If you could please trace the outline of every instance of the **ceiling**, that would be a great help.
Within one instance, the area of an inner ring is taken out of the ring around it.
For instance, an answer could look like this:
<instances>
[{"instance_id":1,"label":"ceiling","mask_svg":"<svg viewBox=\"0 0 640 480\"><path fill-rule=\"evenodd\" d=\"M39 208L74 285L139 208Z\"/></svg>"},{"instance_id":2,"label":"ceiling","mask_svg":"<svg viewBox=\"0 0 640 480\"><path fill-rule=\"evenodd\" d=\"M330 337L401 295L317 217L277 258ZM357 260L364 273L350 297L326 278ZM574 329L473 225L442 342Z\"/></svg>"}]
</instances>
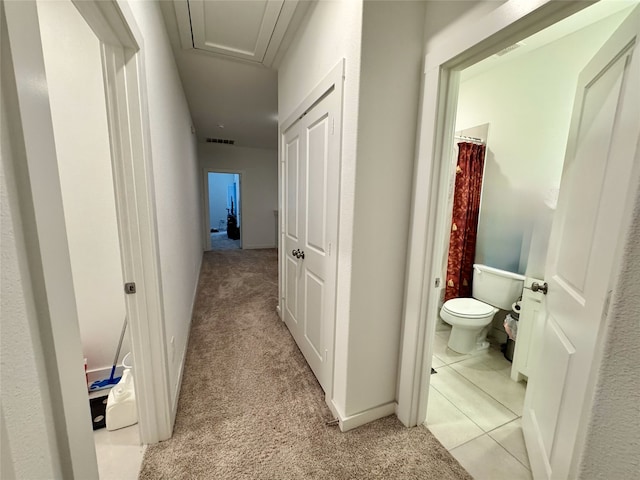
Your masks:
<instances>
[{"instance_id":1,"label":"ceiling","mask_svg":"<svg viewBox=\"0 0 640 480\"><path fill-rule=\"evenodd\" d=\"M187 1L160 1L163 15L199 142L205 142L207 138L234 140L236 146L276 149L278 121L277 108L277 71L270 67L279 50L285 49L304 11L300 8L290 12L284 30L281 23L280 31L274 30L268 45L251 58L247 53L246 42L242 46L241 59L234 58L229 52L234 49L229 47L227 52L190 45L192 36L185 32L185 23L190 28ZM234 19L232 28L226 28L227 38L241 40L258 37L259 22L255 18L245 22L239 21L232 10L235 6L244 7L244 14L251 14L246 2L212 1L201 2L190 0L191 10L202 9L203 3L208 13L215 12L216 7L223 7L226 18ZM258 9L261 4L274 2L252 1ZM187 13L186 17L180 17L182 6ZM224 42L214 38L219 45ZM200 21L194 16L194 24Z\"/></svg>"},{"instance_id":2,"label":"ceiling","mask_svg":"<svg viewBox=\"0 0 640 480\"><path fill-rule=\"evenodd\" d=\"M236 146L278 149L277 71L272 67L288 46L310 2L291 0L166 0L160 2L163 15L199 142L204 142L209 138L234 141ZM502 56L494 55L462 71L462 81L554 41L628 7L635 2L603 0L524 40L519 47ZM278 18L269 20L269 8L277 3L281 8ZM226 26L215 15L230 19ZM270 33L264 34L265 25L270 21Z\"/></svg>"}]
</instances>

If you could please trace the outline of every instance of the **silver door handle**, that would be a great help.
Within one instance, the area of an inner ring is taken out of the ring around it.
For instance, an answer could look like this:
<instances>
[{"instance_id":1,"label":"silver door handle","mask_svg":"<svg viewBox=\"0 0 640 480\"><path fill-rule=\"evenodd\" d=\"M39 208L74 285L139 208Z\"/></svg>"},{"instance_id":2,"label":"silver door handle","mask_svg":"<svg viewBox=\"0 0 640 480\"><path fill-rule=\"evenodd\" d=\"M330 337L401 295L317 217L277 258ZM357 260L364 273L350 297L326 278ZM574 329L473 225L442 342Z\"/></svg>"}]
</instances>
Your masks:
<instances>
[{"instance_id":1,"label":"silver door handle","mask_svg":"<svg viewBox=\"0 0 640 480\"><path fill-rule=\"evenodd\" d=\"M545 281L541 286L538 282L533 282L531 286L531 290L534 292L538 292L539 291L545 295L548 293L548 285Z\"/></svg>"}]
</instances>

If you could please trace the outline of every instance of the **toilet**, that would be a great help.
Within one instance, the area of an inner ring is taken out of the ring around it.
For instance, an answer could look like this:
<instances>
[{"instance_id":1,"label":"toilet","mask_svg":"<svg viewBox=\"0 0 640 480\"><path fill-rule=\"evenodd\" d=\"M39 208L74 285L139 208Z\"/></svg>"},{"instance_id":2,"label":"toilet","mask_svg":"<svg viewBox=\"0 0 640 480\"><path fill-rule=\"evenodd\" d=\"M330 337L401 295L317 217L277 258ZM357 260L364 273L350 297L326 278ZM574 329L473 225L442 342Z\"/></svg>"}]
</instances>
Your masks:
<instances>
[{"instance_id":1,"label":"toilet","mask_svg":"<svg viewBox=\"0 0 640 480\"><path fill-rule=\"evenodd\" d=\"M495 315L499 310L511 310L512 304L521 296L525 277L522 275L479 264L474 264L472 288L472 298L457 298L446 301L442 307L440 313L441 319L452 326L448 347L455 352L466 354L477 352L488 348L489 344L485 339L490 325Z\"/></svg>"}]
</instances>

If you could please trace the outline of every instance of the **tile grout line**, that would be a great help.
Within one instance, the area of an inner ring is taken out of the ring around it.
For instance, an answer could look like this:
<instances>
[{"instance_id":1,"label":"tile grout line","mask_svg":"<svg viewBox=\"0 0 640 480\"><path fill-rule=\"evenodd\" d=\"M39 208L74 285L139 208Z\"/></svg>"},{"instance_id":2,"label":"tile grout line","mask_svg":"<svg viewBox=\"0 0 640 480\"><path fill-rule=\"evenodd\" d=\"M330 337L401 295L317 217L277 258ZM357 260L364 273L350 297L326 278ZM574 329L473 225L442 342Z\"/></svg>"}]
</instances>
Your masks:
<instances>
[{"instance_id":1,"label":"tile grout line","mask_svg":"<svg viewBox=\"0 0 640 480\"><path fill-rule=\"evenodd\" d=\"M494 400L494 401L502 406L518 417L521 417L522 415L514 411L498 399L494 397L491 393L487 391L479 385L474 382L463 374L459 372L456 369L452 368L450 369L457 374L477 388Z\"/></svg>"},{"instance_id":2,"label":"tile grout line","mask_svg":"<svg viewBox=\"0 0 640 480\"><path fill-rule=\"evenodd\" d=\"M431 388L433 388L448 402L459 412L470 421L475 425L484 433L489 433L479 425L477 423L461 410L458 407L455 403L447 397L444 393L437 389L437 387L432 385Z\"/></svg>"},{"instance_id":3,"label":"tile grout line","mask_svg":"<svg viewBox=\"0 0 640 480\"><path fill-rule=\"evenodd\" d=\"M492 437L490 435L487 431L484 434L467 441L462 444L455 447L451 449L446 449L453 455L453 450L457 449L474 441L482 437L482 436L486 436L498 445L504 451L521 465L529 472L532 470L525 465L521 461L505 448L502 444ZM460 464L464 467L464 464ZM501 425L503 426L507 424ZM501 427L496 427L499 428Z\"/></svg>"}]
</instances>

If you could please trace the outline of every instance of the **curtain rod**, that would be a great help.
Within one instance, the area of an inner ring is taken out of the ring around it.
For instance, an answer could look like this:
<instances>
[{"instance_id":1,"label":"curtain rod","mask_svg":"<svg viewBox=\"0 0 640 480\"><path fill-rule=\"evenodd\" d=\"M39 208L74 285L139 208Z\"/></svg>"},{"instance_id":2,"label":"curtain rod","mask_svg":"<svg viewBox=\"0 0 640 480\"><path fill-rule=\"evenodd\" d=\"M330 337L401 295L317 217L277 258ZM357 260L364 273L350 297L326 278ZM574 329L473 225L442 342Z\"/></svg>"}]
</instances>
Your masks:
<instances>
[{"instance_id":1,"label":"curtain rod","mask_svg":"<svg viewBox=\"0 0 640 480\"><path fill-rule=\"evenodd\" d=\"M482 144L482 145L486 145L486 142L480 138L467 136L455 135L454 138Z\"/></svg>"}]
</instances>

